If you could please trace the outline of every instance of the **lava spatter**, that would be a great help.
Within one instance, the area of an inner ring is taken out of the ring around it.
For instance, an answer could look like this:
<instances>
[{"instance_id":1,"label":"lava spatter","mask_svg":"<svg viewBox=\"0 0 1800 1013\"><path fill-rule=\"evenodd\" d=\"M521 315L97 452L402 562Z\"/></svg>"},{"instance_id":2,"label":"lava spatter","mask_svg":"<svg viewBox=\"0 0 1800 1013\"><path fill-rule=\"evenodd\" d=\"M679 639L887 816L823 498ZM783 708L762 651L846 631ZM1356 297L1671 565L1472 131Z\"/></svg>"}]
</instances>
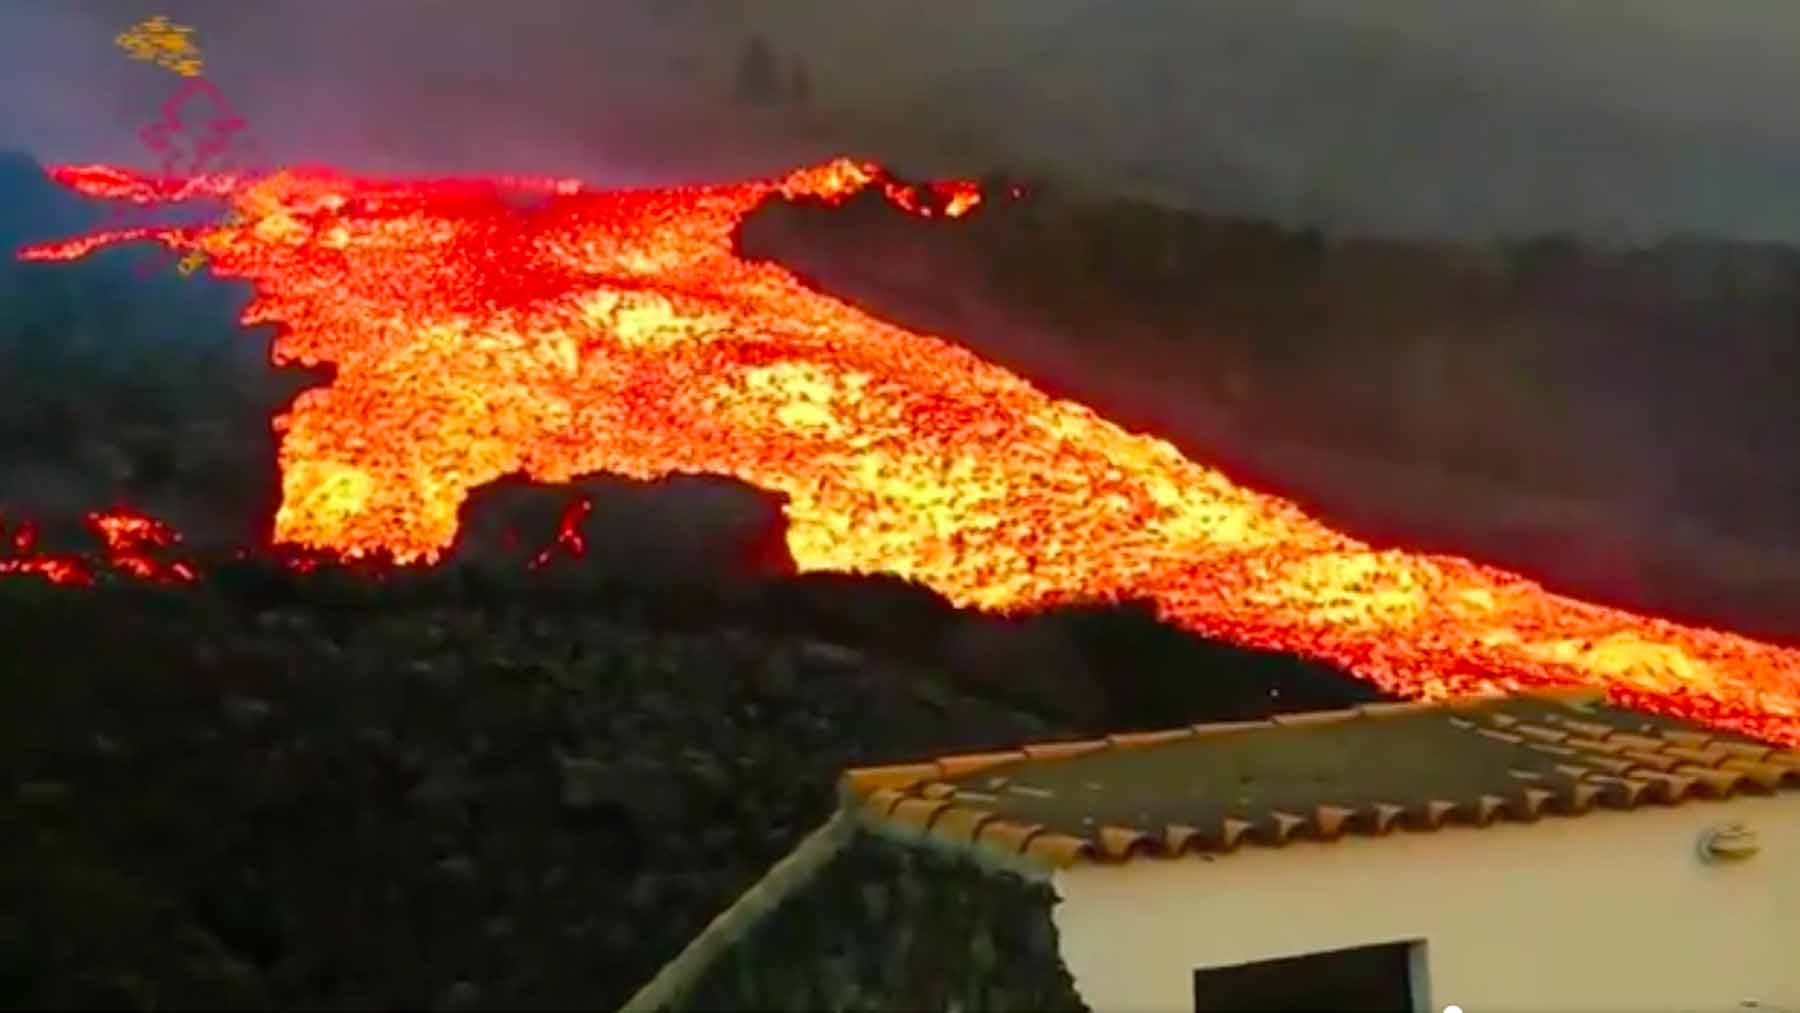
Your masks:
<instances>
[{"instance_id":1,"label":"lava spatter","mask_svg":"<svg viewBox=\"0 0 1800 1013\"><path fill-rule=\"evenodd\" d=\"M968 183L908 188L871 166L840 160L764 182L617 192L595 192L569 180L387 181L300 170L261 180L150 181L104 167L62 167L55 178L91 196L138 200L222 194L242 219L232 226L111 233L30 249L26 257L69 260L105 243L141 238L205 251L216 274L249 280L256 293L243 322L283 324L273 361L336 367L330 383L304 392L278 420L282 493L273 539L351 557L432 562L455 542L459 509L472 489L514 472L548 483L604 472L647 480L680 473L727 475L786 495L790 553L801 569L894 574L927 584L960 605L1014 611L1079 600L1150 598L1167 620L1196 632L1335 662L1391 691L1414 697L1572 682L1603 683L1634 704L1800 745L1800 652L1573 600L1516 576L1454 557L1375 549L1184 457L1167 441L1127 431L937 336L906 331L807 287L782 267L737 256L732 235L747 213L771 198L840 201L870 186L922 217L955 218L980 205ZM525 188L546 198L545 206L523 214L503 194Z\"/></svg>"}]
</instances>

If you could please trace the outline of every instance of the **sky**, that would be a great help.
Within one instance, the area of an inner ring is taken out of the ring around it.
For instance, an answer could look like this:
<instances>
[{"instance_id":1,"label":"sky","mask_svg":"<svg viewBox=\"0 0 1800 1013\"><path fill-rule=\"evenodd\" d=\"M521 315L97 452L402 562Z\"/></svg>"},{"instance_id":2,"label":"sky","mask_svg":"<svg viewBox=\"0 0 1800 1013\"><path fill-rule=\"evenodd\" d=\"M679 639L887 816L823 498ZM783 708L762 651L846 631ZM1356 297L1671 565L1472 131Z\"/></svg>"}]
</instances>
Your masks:
<instances>
[{"instance_id":1,"label":"sky","mask_svg":"<svg viewBox=\"0 0 1800 1013\"><path fill-rule=\"evenodd\" d=\"M1789 0L1356 0L1013 0L903 5L880 0L305 0L170 0L154 6L119 0L9 0L0 10L0 144L51 161L151 162L134 135L181 82L173 73L130 59L112 40L131 24L157 12L195 28L207 75L247 118L247 132L279 160L379 173L541 172L618 185L743 176L846 151L917 172L1021 171L1178 204L1279 218L1342 232L1486 237L1566 230L1601 239L1642 241L1681 231L1800 242L1800 118L1790 112L1800 84L1800 7ZM803 59L813 84L810 104L751 109L731 102L736 63L748 38L766 36L784 74Z\"/></svg>"}]
</instances>

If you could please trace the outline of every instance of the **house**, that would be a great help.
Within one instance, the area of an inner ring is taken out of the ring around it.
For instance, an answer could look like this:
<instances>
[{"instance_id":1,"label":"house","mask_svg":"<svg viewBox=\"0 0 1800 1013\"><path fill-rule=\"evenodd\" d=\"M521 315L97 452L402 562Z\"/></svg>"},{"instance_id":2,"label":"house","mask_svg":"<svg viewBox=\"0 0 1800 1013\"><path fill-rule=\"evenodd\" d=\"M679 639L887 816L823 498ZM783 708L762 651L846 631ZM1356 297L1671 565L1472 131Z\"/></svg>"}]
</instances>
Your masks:
<instances>
[{"instance_id":1,"label":"house","mask_svg":"<svg viewBox=\"0 0 1800 1013\"><path fill-rule=\"evenodd\" d=\"M1800 1009L1800 753L1607 704L1597 689L1395 704L1067 742L845 773L838 813L738 901L630 1002L630 1010L720 1009L1195 1010L1230 1009Z\"/></svg>"}]
</instances>

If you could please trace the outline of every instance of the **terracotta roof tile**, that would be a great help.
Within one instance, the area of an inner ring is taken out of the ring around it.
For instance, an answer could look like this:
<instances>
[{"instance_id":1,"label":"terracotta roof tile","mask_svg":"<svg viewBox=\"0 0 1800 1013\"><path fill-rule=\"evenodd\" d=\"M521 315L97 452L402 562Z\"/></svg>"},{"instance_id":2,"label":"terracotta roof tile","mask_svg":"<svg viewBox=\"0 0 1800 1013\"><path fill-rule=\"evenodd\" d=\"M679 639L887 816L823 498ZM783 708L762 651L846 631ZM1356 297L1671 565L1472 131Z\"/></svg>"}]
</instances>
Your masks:
<instances>
[{"instance_id":1,"label":"terracotta roof tile","mask_svg":"<svg viewBox=\"0 0 1800 1013\"><path fill-rule=\"evenodd\" d=\"M995 819L983 823L976 831L976 842L1009 855L1017 855L1023 853L1031 838L1044 830L1041 824L1023 824L1001 819Z\"/></svg>"},{"instance_id":2,"label":"terracotta roof tile","mask_svg":"<svg viewBox=\"0 0 1800 1013\"><path fill-rule=\"evenodd\" d=\"M1594 807L1601 799L1605 792L1604 786L1594 783L1583 782L1573 786L1570 797L1572 810L1576 812L1585 812Z\"/></svg>"},{"instance_id":3,"label":"terracotta roof tile","mask_svg":"<svg viewBox=\"0 0 1800 1013\"><path fill-rule=\"evenodd\" d=\"M1333 839L1340 835L1355 814L1354 809L1327 803L1318 805L1314 812L1314 830L1321 839Z\"/></svg>"},{"instance_id":4,"label":"terracotta roof tile","mask_svg":"<svg viewBox=\"0 0 1800 1013\"><path fill-rule=\"evenodd\" d=\"M1771 747L1755 743L1745 742L1715 742L1713 748L1725 751L1737 757L1755 761L1759 761L1776 751Z\"/></svg>"},{"instance_id":5,"label":"terracotta roof tile","mask_svg":"<svg viewBox=\"0 0 1800 1013\"><path fill-rule=\"evenodd\" d=\"M870 815L883 818L888 816L896 804L906 798L898 790L887 788L878 788L863 797L861 808Z\"/></svg>"},{"instance_id":6,"label":"terracotta roof tile","mask_svg":"<svg viewBox=\"0 0 1800 1013\"><path fill-rule=\"evenodd\" d=\"M1172 824L1165 828L1164 837L1164 845L1167 852L1173 855L1178 855L1188 850L1190 843L1202 838L1202 833L1198 828L1181 824Z\"/></svg>"},{"instance_id":7,"label":"terracotta roof tile","mask_svg":"<svg viewBox=\"0 0 1800 1013\"><path fill-rule=\"evenodd\" d=\"M1248 821L1229 817L1222 820L1219 838L1221 850L1229 851L1237 847L1244 837L1254 829L1254 824Z\"/></svg>"},{"instance_id":8,"label":"terracotta roof tile","mask_svg":"<svg viewBox=\"0 0 1800 1013\"><path fill-rule=\"evenodd\" d=\"M1044 832L1033 836L1026 845L1025 855L1056 867L1065 867L1084 859L1093 858L1095 848L1091 843L1081 838L1061 833Z\"/></svg>"},{"instance_id":9,"label":"terracotta roof tile","mask_svg":"<svg viewBox=\"0 0 1800 1013\"><path fill-rule=\"evenodd\" d=\"M1607 775L1598 775L1590 778L1590 782L1613 789L1601 797L1610 805L1617 808L1634 808L1645 793L1651 790L1650 783L1641 779L1618 777Z\"/></svg>"},{"instance_id":10,"label":"terracotta roof tile","mask_svg":"<svg viewBox=\"0 0 1800 1013\"><path fill-rule=\"evenodd\" d=\"M1483 794L1477 799L1476 818L1477 824L1485 826L1504 810L1507 802L1504 797L1491 794Z\"/></svg>"},{"instance_id":11,"label":"terracotta roof tile","mask_svg":"<svg viewBox=\"0 0 1800 1013\"><path fill-rule=\"evenodd\" d=\"M1643 749L1631 749L1624 752L1621 756L1637 765L1650 768L1659 771L1666 771L1672 769L1681 762L1679 758L1667 755L1659 751Z\"/></svg>"},{"instance_id":12,"label":"terracotta roof tile","mask_svg":"<svg viewBox=\"0 0 1800 1013\"><path fill-rule=\"evenodd\" d=\"M1462 698L1435 704L1383 704L1261 721L1198 726L944 758L934 763L851 770L843 778L844 799L863 817L966 847L983 847L1053 866L1085 861L1118 862L1145 855L1227 852L1244 845L1281 846L1300 836L1322 840L1388 833L1398 824L1429 832L1450 824L1485 826L1500 820L1533 821L1547 814L1574 816L1600 806L1627 810L1648 803L1800 788L1800 754L1608 706L1592 689L1564 690L1503 697Z\"/></svg>"},{"instance_id":13,"label":"terracotta roof tile","mask_svg":"<svg viewBox=\"0 0 1800 1013\"><path fill-rule=\"evenodd\" d=\"M1721 769L1736 771L1744 774L1762 787L1773 790L1786 785L1800 786L1800 770L1741 759L1730 759L1721 764Z\"/></svg>"},{"instance_id":14,"label":"terracotta roof tile","mask_svg":"<svg viewBox=\"0 0 1800 1013\"><path fill-rule=\"evenodd\" d=\"M1728 797L1740 789L1744 782L1748 780L1742 773L1725 771L1698 765L1684 765L1676 768L1675 774L1691 777L1710 788L1712 797Z\"/></svg>"},{"instance_id":15,"label":"terracotta roof tile","mask_svg":"<svg viewBox=\"0 0 1800 1013\"><path fill-rule=\"evenodd\" d=\"M1273 832L1271 836L1275 843L1283 843L1308 823L1304 817L1291 813L1276 810L1270 813L1270 817L1273 823Z\"/></svg>"},{"instance_id":16,"label":"terracotta roof tile","mask_svg":"<svg viewBox=\"0 0 1800 1013\"><path fill-rule=\"evenodd\" d=\"M1661 751L1667 755L1687 760L1695 764L1711 767L1715 767L1731 756L1729 752L1712 748L1691 748L1679 746L1667 746Z\"/></svg>"},{"instance_id":17,"label":"terracotta roof tile","mask_svg":"<svg viewBox=\"0 0 1800 1013\"><path fill-rule=\"evenodd\" d=\"M1405 813L1405 808L1397 804L1382 802L1375 804L1361 814L1364 818L1364 823L1376 834L1383 834L1389 831L1397 820Z\"/></svg>"},{"instance_id":18,"label":"terracotta roof tile","mask_svg":"<svg viewBox=\"0 0 1800 1013\"><path fill-rule=\"evenodd\" d=\"M1141 830L1112 826L1103 826L1099 832L1100 846L1105 855L1114 859L1130 858L1135 850L1154 850L1151 846L1153 839Z\"/></svg>"},{"instance_id":19,"label":"terracotta roof tile","mask_svg":"<svg viewBox=\"0 0 1800 1013\"><path fill-rule=\"evenodd\" d=\"M1614 727L1603 723L1573 719L1566 717L1556 716L1558 723L1576 733L1589 738L1602 741L1618 729Z\"/></svg>"},{"instance_id":20,"label":"terracotta roof tile","mask_svg":"<svg viewBox=\"0 0 1800 1013\"><path fill-rule=\"evenodd\" d=\"M1596 752L1608 754L1615 754L1630 748L1626 743L1606 741L1594 738L1580 737L1571 737L1563 741L1565 746L1586 752Z\"/></svg>"},{"instance_id":21,"label":"terracotta roof tile","mask_svg":"<svg viewBox=\"0 0 1800 1013\"><path fill-rule=\"evenodd\" d=\"M1660 789L1660 801L1671 803L1682 801L1696 783L1696 779L1686 775L1665 773L1660 771L1642 771L1635 775Z\"/></svg>"},{"instance_id":22,"label":"terracotta roof tile","mask_svg":"<svg viewBox=\"0 0 1800 1013\"><path fill-rule=\"evenodd\" d=\"M1520 819L1529 821L1538 818L1546 804L1552 800L1555 796L1553 792L1538 788L1525 788L1520 795L1522 804L1513 810Z\"/></svg>"},{"instance_id":23,"label":"terracotta roof tile","mask_svg":"<svg viewBox=\"0 0 1800 1013\"><path fill-rule=\"evenodd\" d=\"M1583 757L1584 763L1607 771L1613 774L1623 774L1630 770L1636 765L1630 760L1621 758L1589 755Z\"/></svg>"},{"instance_id":24,"label":"terracotta roof tile","mask_svg":"<svg viewBox=\"0 0 1800 1013\"><path fill-rule=\"evenodd\" d=\"M1443 824L1449 816L1455 812L1458 807L1458 803L1440 799L1435 799L1427 802L1423 811L1425 826L1435 829Z\"/></svg>"},{"instance_id":25,"label":"terracotta roof tile","mask_svg":"<svg viewBox=\"0 0 1800 1013\"><path fill-rule=\"evenodd\" d=\"M931 824L931 833L949 842L959 844L972 844L984 824L997 818L995 814L987 810L956 805L952 805L942 811Z\"/></svg>"},{"instance_id":26,"label":"terracotta roof tile","mask_svg":"<svg viewBox=\"0 0 1800 1013\"><path fill-rule=\"evenodd\" d=\"M951 806L949 802L912 798L900 800L890 811L887 818L890 823L905 825L922 832L928 830L933 820L946 809Z\"/></svg>"}]
</instances>

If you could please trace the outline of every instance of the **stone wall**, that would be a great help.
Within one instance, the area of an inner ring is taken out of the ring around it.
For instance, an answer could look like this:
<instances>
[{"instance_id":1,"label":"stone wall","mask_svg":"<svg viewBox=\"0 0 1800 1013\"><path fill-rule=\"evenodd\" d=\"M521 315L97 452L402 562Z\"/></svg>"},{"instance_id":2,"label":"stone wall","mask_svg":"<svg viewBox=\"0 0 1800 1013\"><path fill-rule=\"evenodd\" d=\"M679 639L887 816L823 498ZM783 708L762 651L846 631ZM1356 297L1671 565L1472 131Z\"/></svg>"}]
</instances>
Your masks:
<instances>
[{"instance_id":1,"label":"stone wall","mask_svg":"<svg viewBox=\"0 0 1800 1013\"><path fill-rule=\"evenodd\" d=\"M969 859L924 847L907 847L858 830L820 872L711 962L671 1010L978 1010L1085 1011L1062 962L1050 913L1055 897L1050 884L979 866Z\"/></svg>"}]
</instances>

